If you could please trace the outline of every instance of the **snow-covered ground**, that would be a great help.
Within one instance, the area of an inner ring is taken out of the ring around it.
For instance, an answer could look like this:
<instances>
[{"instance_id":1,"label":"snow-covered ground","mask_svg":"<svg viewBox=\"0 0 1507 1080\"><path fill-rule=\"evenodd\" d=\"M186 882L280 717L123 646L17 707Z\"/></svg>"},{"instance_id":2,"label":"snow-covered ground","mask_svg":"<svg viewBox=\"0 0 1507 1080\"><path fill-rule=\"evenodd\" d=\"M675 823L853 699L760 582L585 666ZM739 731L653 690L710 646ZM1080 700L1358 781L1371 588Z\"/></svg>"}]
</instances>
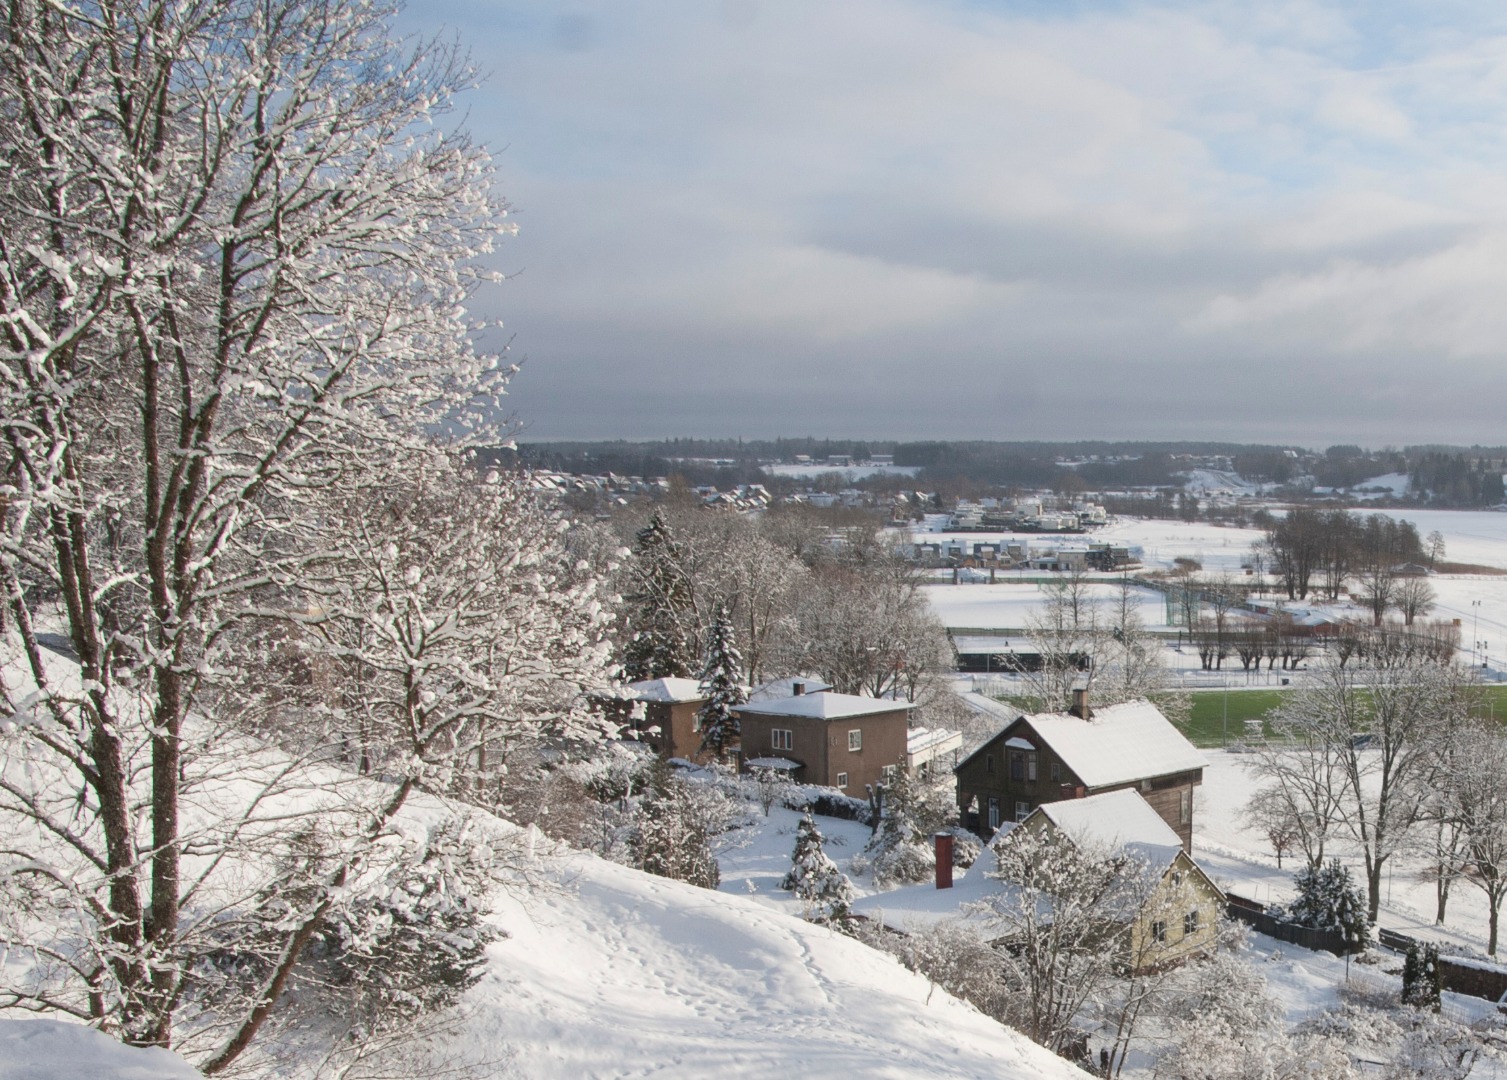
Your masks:
<instances>
[{"instance_id":1,"label":"snow-covered ground","mask_svg":"<svg viewBox=\"0 0 1507 1080\"><path fill-rule=\"evenodd\" d=\"M473 1011L464 1040L472 1047L507 1048L507 1076L549 1078L814 1076L1003 1078L1017 1080L1083 1077L1073 1067L908 972L892 959L834 931L802 921L790 899L768 881L776 849L788 869L794 814L777 810L764 839L742 850L758 867L729 865L723 890L709 891L654 877L583 854L570 856L548 868L557 890L503 900L496 915L512 936L491 946L491 972L469 997Z\"/></svg>"},{"instance_id":2,"label":"snow-covered ground","mask_svg":"<svg viewBox=\"0 0 1507 1080\"><path fill-rule=\"evenodd\" d=\"M201 1074L172 1052L162 1049L128 1047L107 1035L82 1025L49 1019L0 1020L0 1080L199 1080Z\"/></svg>"},{"instance_id":3,"label":"snow-covered ground","mask_svg":"<svg viewBox=\"0 0 1507 1080\"><path fill-rule=\"evenodd\" d=\"M871 476L884 475L913 476L919 471L919 467L888 465L863 465L841 466L818 464L802 465L790 464L778 464L762 466L765 472L773 475L797 479L812 479L833 473L842 473L851 481Z\"/></svg>"},{"instance_id":4,"label":"snow-covered ground","mask_svg":"<svg viewBox=\"0 0 1507 1080\"><path fill-rule=\"evenodd\" d=\"M1507 670L1507 513L1474 511L1386 510L1378 512L1413 522L1422 537L1438 530L1446 539L1446 560L1500 569L1502 574L1434 574L1428 579L1438 598L1429 618L1460 619L1462 651L1489 662L1492 671ZM1095 531L1090 538L1139 549L1147 570L1169 570L1177 557L1197 560L1207 575L1228 573L1244 579L1252 544L1261 538L1260 530L1147 519L1117 518L1109 526ZM1000 571L990 586L985 575L953 585L949 579L922 587L931 607L944 624L953 627L1022 629L1042 599L1041 587L1025 579L1041 578L1041 571ZM1166 605L1161 593L1139 589L1142 621L1151 629L1167 629ZM940 536L975 541L1018 539L1042 545L1046 537L1003 533L927 533L923 538L934 542ZM1118 593L1114 575L1097 575L1104 580L1092 586L1092 595L1105 602ZM1338 616L1370 617L1355 606L1345 603L1321 606ZM1168 654L1169 666L1180 667L1179 658Z\"/></svg>"}]
</instances>

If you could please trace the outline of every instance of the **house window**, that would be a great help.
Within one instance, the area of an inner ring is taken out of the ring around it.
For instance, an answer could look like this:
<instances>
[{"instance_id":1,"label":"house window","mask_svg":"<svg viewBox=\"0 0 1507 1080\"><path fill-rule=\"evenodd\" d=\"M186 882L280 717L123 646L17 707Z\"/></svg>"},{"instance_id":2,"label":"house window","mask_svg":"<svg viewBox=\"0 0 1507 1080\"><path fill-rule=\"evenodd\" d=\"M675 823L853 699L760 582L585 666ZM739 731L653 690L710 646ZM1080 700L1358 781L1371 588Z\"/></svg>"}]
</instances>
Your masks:
<instances>
[{"instance_id":1,"label":"house window","mask_svg":"<svg viewBox=\"0 0 1507 1080\"><path fill-rule=\"evenodd\" d=\"M1020 781L1024 780L1024 770L1025 768L1022 754L1018 752L1012 752L1010 755L1010 771L1011 779L1015 781Z\"/></svg>"},{"instance_id":2,"label":"house window","mask_svg":"<svg viewBox=\"0 0 1507 1080\"><path fill-rule=\"evenodd\" d=\"M988 800L988 827L991 829L997 829L1001 823L1000 806L999 799L991 796Z\"/></svg>"},{"instance_id":3,"label":"house window","mask_svg":"<svg viewBox=\"0 0 1507 1080\"><path fill-rule=\"evenodd\" d=\"M1033 782L1037 780L1037 754L1033 752L1025 754L1026 764L1026 780Z\"/></svg>"},{"instance_id":4,"label":"house window","mask_svg":"<svg viewBox=\"0 0 1507 1080\"><path fill-rule=\"evenodd\" d=\"M882 779L885 781L892 781L897 771L897 765L887 765L882 767Z\"/></svg>"},{"instance_id":5,"label":"house window","mask_svg":"<svg viewBox=\"0 0 1507 1080\"><path fill-rule=\"evenodd\" d=\"M1160 920L1152 921L1151 928L1151 936L1153 941L1158 942L1166 942L1167 926L1165 921Z\"/></svg>"},{"instance_id":6,"label":"house window","mask_svg":"<svg viewBox=\"0 0 1507 1080\"><path fill-rule=\"evenodd\" d=\"M771 733L772 737L772 748L778 750L789 750L793 749L793 729L772 729Z\"/></svg>"},{"instance_id":7,"label":"house window","mask_svg":"<svg viewBox=\"0 0 1507 1080\"><path fill-rule=\"evenodd\" d=\"M1052 782L1058 783L1062 780L1061 765L1059 762L1054 761L1050 765L1050 777Z\"/></svg>"},{"instance_id":8,"label":"house window","mask_svg":"<svg viewBox=\"0 0 1507 1080\"><path fill-rule=\"evenodd\" d=\"M1185 790L1180 793L1180 801L1179 806L1180 822L1185 825L1191 823L1192 809L1192 794L1190 790Z\"/></svg>"},{"instance_id":9,"label":"house window","mask_svg":"<svg viewBox=\"0 0 1507 1080\"><path fill-rule=\"evenodd\" d=\"M849 751L858 751L862 749L862 729L848 731L848 747Z\"/></svg>"},{"instance_id":10,"label":"house window","mask_svg":"<svg viewBox=\"0 0 1507 1080\"><path fill-rule=\"evenodd\" d=\"M992 754L985 754L985 765L986 773L992 774L995 770L994 765L994 759Z\"/></svg>"},{"instance_id":11,"label":"house window","mask_svg":"<svg viewBox=\"0 0 1507 1080\"><path fill-rule=\"evenodd\" d=\"M1199 929L1199 913L1196 909L1185 914L1184 919L1184 935L1187 936L1195 935Z\"/></svg>"},{"instance_id":12,"label":"house window","mask_svg":"<svg viewBox=\"0 0 1507 1080\"><path fill-rule=\"evenodd\" d=\"M836 786L841 789L846 789L849 782L849 774L846 772L839 772L836 776Z\"/></svg>"},{"instance_id":13,"label":"house window","mask_svg":"<svg viewBox=\"0 0 1507 1080\"><path fill-rule=\"evenodd\" d=\"M1015 804L1015 820L1018 822L1023 821L1029 814L1031 810L1030 802L1017 800Z\"/></svg>"}]
</instances>

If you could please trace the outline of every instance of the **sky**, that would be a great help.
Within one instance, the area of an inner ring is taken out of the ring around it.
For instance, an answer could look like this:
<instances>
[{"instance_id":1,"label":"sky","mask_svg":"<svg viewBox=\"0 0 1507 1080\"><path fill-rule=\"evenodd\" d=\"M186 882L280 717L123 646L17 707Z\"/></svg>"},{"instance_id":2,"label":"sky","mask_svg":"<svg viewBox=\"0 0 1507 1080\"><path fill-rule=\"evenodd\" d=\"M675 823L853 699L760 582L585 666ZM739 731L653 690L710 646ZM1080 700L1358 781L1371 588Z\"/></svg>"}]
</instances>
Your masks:
<instances>
[{"instance_id":1,"label":"sky","mask_svg":"<svg viewBox=\"0 0 1507 1080\"><path fill-rule=\"evenodd\" d=\"M517 231L493 259L509 280L475 297L475 313L505 324L487 340L524 363L511 392L523 440L804 435L882 439L1220 439L1313 445L1507 444L1507 6L1499 2L983 0L432 0L409 7L401 28L457 35L489 77L461 102L470 132L490 146Z\"/></svg>"}]
</instances>

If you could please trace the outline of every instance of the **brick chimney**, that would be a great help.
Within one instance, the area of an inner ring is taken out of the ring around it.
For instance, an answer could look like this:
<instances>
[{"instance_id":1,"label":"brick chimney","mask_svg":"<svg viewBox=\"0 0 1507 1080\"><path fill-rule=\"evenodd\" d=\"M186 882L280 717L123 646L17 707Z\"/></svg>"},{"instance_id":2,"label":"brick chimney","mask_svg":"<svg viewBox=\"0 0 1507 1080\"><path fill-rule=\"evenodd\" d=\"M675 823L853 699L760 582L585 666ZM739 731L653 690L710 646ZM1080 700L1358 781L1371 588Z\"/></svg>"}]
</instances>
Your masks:
<instances>
[{"instance_id":1,"label":"brick chimney","mask_svg":"<svg viewBox=\"0 0 1507 1080\"><path fill-rule=\"evenodd\" d=\"M1069 710L1070 714L1086 721L1092 717L1092 711L1089 705L1089 693L1087 685L1079 685L1075 684L1072 689L1072 706Z\"/></svg>"},{"instance_id":2,"label":"brick chimney","mask_svg":"<svg viewBox=\"0 0 1507 1080\"><path fill-rule=\"evenodd\" d=\"M934 835L935 857L935 880L937 889L950 889L953 884L953 853L954 837L949 833L938 833Z\"/></svg>"},{"instance_id":3,"label":"brick chimney","mask_svg":"<svg viewBox=\"0 0 1507 1080\"><path fill-rule=\"evenodd\" d=\"M803 696L805 689L805 683L801 681L796 681L792 683L792 696Z\"/></svg>"}]
</instances>

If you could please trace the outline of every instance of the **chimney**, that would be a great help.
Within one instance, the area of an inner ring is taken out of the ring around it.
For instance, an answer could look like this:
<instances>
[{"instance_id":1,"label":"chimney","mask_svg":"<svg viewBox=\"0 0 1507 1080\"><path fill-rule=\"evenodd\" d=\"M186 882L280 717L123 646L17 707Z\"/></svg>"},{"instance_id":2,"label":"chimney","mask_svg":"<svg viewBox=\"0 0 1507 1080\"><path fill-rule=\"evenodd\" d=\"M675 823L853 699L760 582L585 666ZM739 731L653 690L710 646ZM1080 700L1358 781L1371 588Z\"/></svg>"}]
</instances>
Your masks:
<instances>
[{"instance_id":1,"label":"chimney","mask_svg":"<svg viewBox=\"0 0 1507 1080\"><path fill-rule=\"evenodd\" d=\"M953 853L954 837L949 833L938 833L934 835L935 855L935 881L937 890L952 888L953 883L952 875L953 867Z\"/></svg>"},{"instance_id":2,"label":"chimney","mask_svg":"<svg viewBox=\"0 0 1507 1080\"><path fill-rule=\"evenodd\" d=\"M792 696L803 696L805 689L805 683L801 681L796 681L792 683Z\"/></svg>"},{"instance_id":3,"label":"chimney","mask_svg":"<svg viewBox=\"0 0 1507 1080\"><path fill-rule=\"evenodd\" d=\"M1091 718L1092 712L1089 705L1089 693L1087 685L1074 685L1072 689L1072 706L1069 712L1080 719L1087 720Z\"/></svg>"}]
</instances>

